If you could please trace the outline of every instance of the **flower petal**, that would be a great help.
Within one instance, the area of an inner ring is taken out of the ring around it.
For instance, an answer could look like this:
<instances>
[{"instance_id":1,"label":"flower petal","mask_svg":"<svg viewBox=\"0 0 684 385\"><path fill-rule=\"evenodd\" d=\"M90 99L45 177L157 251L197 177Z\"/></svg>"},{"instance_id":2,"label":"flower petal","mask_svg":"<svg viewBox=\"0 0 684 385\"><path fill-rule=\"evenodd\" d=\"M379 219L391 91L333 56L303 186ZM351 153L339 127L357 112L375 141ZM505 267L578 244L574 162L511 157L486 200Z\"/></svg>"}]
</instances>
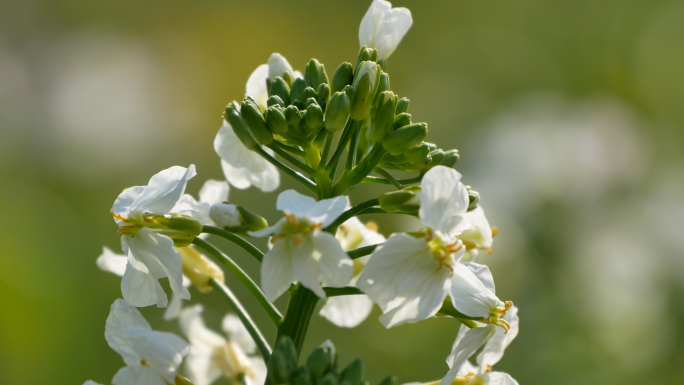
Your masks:
<instances>
[{"instance_id":1,"label":"flower petal","mask_svg":"<svg viewBox=\"0 0 684 385\"><path fill-rule=\"evenodd\" d=\"M132 305L121 299L117 299L111 306L109 315L106 321L105 332L105 338L111 348L121 355L127 365L134 365L139 364L141 359L130 342L126 330L131 327L136 327L148 331L152 330L149 324L138 310Z\"/></svg>"},{"instance_id":2,"label":"flower petal","mask_svg":"<svg viewBox=\"0 0 684 385\"><path fill-rule=\"evenodd\" d=\"M277 77L282 77L285 73L289 73L292 76L294 76L293 69L287 60L281 55L277 53L273 53L268 60L268 79L273 80Z\"/></svg>"},{"instance_id":3,"label":"flower petal","mask_svg":"<svg viewBox=\"0 0 684 385\"><path fill-rule=\"evenodd\" d=\"M197 345L199 344L214 348L222 347L226 342L225 338L213 331L207 328L204 323L202 316L203 306L198 304L184 309L181 312L179 319L179 323L184 335L189 339L192 345Z\"/></svg>"},{"instance_id":4,"label":"flower petal","mask_svg":"<svg viewBox=\"0 0 684 385\"><path fill-rule=\"evenodd\" d=\"M351 295L347 296L330 297L319 313L322 316L332 323L339 327L350 328L356 327L368 317L372 309L373 303L367 295Z\"/></svg>"},{"instance_id":5,"label":"flower petal","mask_svg":"<svg viewBox=\"0 0 684 385\"><path fill-rule=\"evenodd\" d=\"M344 251L340 244L334 236L326 232L319 230L315 230L311 236L313 241L313 253L312 258L318 263L319 275L318 279L326 284L326 286L335 287L342 287L347 285L352 278L354 272L353 261Z\"/></svg>"},{"instance_id":6,"label":"flower petal","mask_svg":"<svg viewBox=\"0 0 684 385\"><path fill-rule=\"evenodd\" d=\"M484 265L473 262L463 262L462 264L470 269L477 277L488 290L495 294L495 286L492 274L488 267Z\"/></svg>"},{"instance_id":7,"label":"flower petal","mask_svg":"<svg viewBox=\"0 0 684 385\"><path fill-rule=\"evenodd\" d=\"M145 190L145 186L135 186L126 189L117 197L114 203L112 208L112 212L126 218L129 216L131 207L138 196ZM114 218L117 225L122 226L126 224L126 222L120 219Z\"/></svg>"},{"instance_id":8,"label":"flower petal","mask_svg":"<svg viewBox=\"0 0 684 385\"><path fill-rule=\"evenodd\" d=\"M246 96L248 96L255 100L262 108L266 108L266 103L268 96L267 83L266 83L269 73L269 67L266 63L257 67L249 77L246 86Z\"/></svg>"},{"instance_id":9,"label":"flower petal","mask_svg":"<svg viewBox=\"0 0 684 385\"><path fill-rule=\"evenodd\" d=\"M161 376L154 371L146 367L136 365L134 366L127 366L120 369L115 375L112 380L112 385L165 385L167 384Z\"/></svg>"},{"instance_id":10,"label":"flower petal","mask_svg":"<svg viewBox=\"0 0 684 385\"><path fill-rule=\"evenodd\" d=\"M466 216L471 225L469 229L464 231L460 234L459 238L473 242L479 247L487 248L492 246L493 236L491 227L485 216L484 211L479 204L475 209L467 212Z\"/></svg>"},{"instance_id":11,"label":"flower petal","mask_svg":"<svg viewBox=\"0 0 684 385\"><path fill-rule=\"evenodd\" d=\"M119 276L123 276L126 268L127 260L127 256L122 254L115 253L112 250L105 246L103 249L102 254L97 258L96 263L98 267L102 270L113 273Z\"/></svg>"},{"instance_id":12,"label":"flower petal","mask_svg":"<svg viewBox=\"0 0 684 385\"><path fill-rule=\"evenodd\" d=\"M490 385L519 385L518 382L506 373L500 372L491 372L487 373L484 373L478 376L483 379L485 384Z\"/></svg>"},{"instance_id":13,"label":"flower petal","mask_svg":"<svg viewBox=\"0 0 684 385\"><path fill-rule=\"evenodd\" d=\"M485 325L487 326L473 328L466 331L461 339L457 339L457 343L454 344L451 355L449 357L448 364L450 369L445 377L440 381L439 385L451 385L457 376L462 367L468 359L473 354L494 334L496 326L492 325Z\"/></svg>"},{"instance_id":14,"label":"flower petal","mask_svg":"<svg viewBox=\"0 0 684 385\"><path fill-rule=\"evenodd\" d=\"M419 211L420 218L425 225L448 236L452 237L471 227L465 215L469 204L468 192L460 180L462 175L453 169L443 166L436 166L429 170L424 176L421 183L421 203Z\"/></svg>"},{"instance_id":15,"label":"flower petal","mask_svg":"<svg viewBox=\"0 0 684 385\"><path fill-rule=\"evenodd\" d=\"M302 286L306 287L312 291L321 298L327 298L321 286L321 268L316 257L320 258L320 254L314 256L314 247L312 235L303 236L301 242L296 246L291 239L286 242L290 245L291 261L295 276Z\"/></svg>"},{"instance_id":16,"label":"flower petal","mask_svg":"<svg viewBox=\"0 0 684 385\"><path fill-rule=\"evenodd\" d=\"M228 200L229 188L229 184L225 181L221 181L210 179L205 182L203 186L199 192L199 196L200 202L207 203L210 205L226 202Z\"/></svg>"},{"instance_id":17,"label":"flower petal","mask_svg":"<svg viewBox=\"0 0 684 385\"><path fill-rule=\"evenodd\" d=\"M191 165L187 168L178 166L174 166L164 170L154 175L150 180L144 189L134 200L129 210L132 215L150 213L161 215L168 213L180 198L184 191L189 180L196 175L195 166Z\"/></svg>"},{"instance_id":18,"label":"flower petal","mask_svg":"<svg viewBox=\"0 0 684 385\"><path fill-rule=\"evenodd\" d=\"M477 358L478 365L482 368L495 365L503 356L504 351L510 344L517 335L519 331L519 324L518 311L517 307L512 306L502 318L509 323L510 328L505 334L503 328L497 328L495 335L487 342L484 348Z\"/></svg>"},{"instance_id":19,"label":"flower petal","mask_svg":"<svg viewBox=\"0 0 684 385\"><path fill-rule=\"evenodd\" d=\"M160 307L165 307L168 301L167 297L158 281L151 275L148 268L134 257L132 253L129 253L128 261L121 283L122 294L125 300L132 305L138 307L150 306L156 304Z\"/></svg>"},{"instance_id":20,"label":"flower petal","mask_svg":"<svg viewBox=\"0 0 684 385\"><path fill-rule=\"evenodd\" d=\"M273 301L282 295L296 279L291 260L291 255L288 249L288 241L282 238L275 241L272 249L267 252L264 256L261 267L261 286L266 296L269 300Z\"/></svg>"},{"instance_id":21,"label":"flower petal","mask_svg":"<svg viewBox=\"0 0 684 385\"><path fill-rule=\"evenodd\" d=\"M254 341L242 322L235 314L227 314L223 319L222 324L222 328L228 336L230 341L237 343L247 354L255 353L257 348Z\"/></svg>"},{"instance_id":22,"label":"flower petal","mask_svg":"<svg viewBox=\"0 0 684 385\"><path fill-rule=\"evenodd\" d=\"M472 270L470 270L465 264L458 263L453 267L454 271L451 280L451 297L454 307L460 312L471 317L478 317L487 318L496 307L503 304L483 283Z\"/></svg>"},{"instance_id":23,"label":"flower petal","mask_svg":"<svg viewBox=\"0 0 684 385\"><path fill-rule=\"evenodd\" d=\"M150 368L166 379L169 383L173 383L179 366L182 362L183 358L188 352L188 344L181 338L172 333L155 331L149 331L142 328L134 327L130 327L126 329L131 345L136 352L146 363Z\"/></svg>"},{"instance_id":24,"label":"flower petal","mask_svg":"<svg viewBox=\"0 0 684 385\"><path fill-rule=\"evenodd\" d=\"M305 216L312 222L317 223L321 223L323 228L325 228L337 219L345 210L350 204L349 198L346 196L338 196L336 197L322 200L314 203L306 212Z\"/></svg>"},{"instance_id":25,"label":"flower petal","mask_svg":"<svg viewBox=\"0 0 684 385\"><path fill-rule=\"evenodd\" d=\"M405 8L392 8L389 2L381 0L374 0L362 21L359 31L360 45L376 48L378 52L378 59L385 60L392 54L412 24L412 19L410 11Z\"/></svg>"},{"instance_id":26,"label":"flower petal","mask_svg":"<svg viewBox=\"0 0 684 385\"><path fill-rule=\"evenodd\" d=\"M277 210L282 211L286 211L298 217L305 217L309 210L316 204L316 200L313 198L302 194L292 189L286 190L280 193L277 199L276 206Z\"/></svg>"}]
</instances>

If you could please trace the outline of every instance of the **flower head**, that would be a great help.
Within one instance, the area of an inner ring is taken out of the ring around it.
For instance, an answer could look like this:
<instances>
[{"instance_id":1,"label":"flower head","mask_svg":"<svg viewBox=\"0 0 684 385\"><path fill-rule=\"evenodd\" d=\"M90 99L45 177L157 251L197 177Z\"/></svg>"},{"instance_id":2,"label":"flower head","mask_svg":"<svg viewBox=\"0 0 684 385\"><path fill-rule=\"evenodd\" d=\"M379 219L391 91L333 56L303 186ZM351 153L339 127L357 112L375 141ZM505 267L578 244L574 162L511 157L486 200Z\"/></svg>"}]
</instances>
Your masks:
<instances>
[{"instance_id":1,"label":"flower head","mask_svg":"<svg viewBox=\"0 0 684 385\"><path fill-rule=\"evenodd\" d=\"M378 53L378 59L385 60L392 54L404 36L412 25L412 17L410 11L405 8L393 8L390 2L382 0L374 0L367 12L362 20L359 30L359 37L360 45L376 49Z\"/></svg>"},{"instance_id":2,"label":"flower head","mask_svg":"<svg viewBox=\"0 0 684 385\"><path fill-rule=\"evenodd\" d=\"M273 226L254 232L249 232L253 236L261 237L271 235L272 248L264 257L261 268L262 287L268 299L275 300L293 283L298 281L321 298L326 297L321 285L322 282L329 286L337 287L346 285L353 276L353 263L333 235L321 230L329 225L342 214L349 203L347 196L341 196L316 202L313 198L300 194L294 190L286 190L279 195L277 201L277 209L284 212L285 216Z\"/></svg>"}]
</instances>

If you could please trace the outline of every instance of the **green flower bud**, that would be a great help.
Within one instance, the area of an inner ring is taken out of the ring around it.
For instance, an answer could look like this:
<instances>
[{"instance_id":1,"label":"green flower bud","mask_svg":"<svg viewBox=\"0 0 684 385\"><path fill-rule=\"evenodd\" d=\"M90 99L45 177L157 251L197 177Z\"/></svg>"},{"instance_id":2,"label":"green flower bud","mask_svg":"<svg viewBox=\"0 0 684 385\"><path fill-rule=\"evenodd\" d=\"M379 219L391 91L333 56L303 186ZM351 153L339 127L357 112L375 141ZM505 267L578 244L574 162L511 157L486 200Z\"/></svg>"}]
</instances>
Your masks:
<instances>
[{"instance_id":1,"label":"green flower bud","mask_svg":"<svg viewBox=\"0 0 684 385\"><path fill-rule=\"evenodd\" d=\"M305 72L304 77L306 81L309 85L315 89L321 84L328 84L328 77L324 65L320 63L315 59L311 59L305 68Z\"/></svg>"},{"instance_id":2,"label":"green flower bud","mask_svg":"<svg viewBox=\"0 0 684 385\"><path fill-rule=\"evenodd\" d=\"M325 112L325 127L330 131L334 131L341 130L345 125L350 113L350 103L349 98L346 93L341 91L335 93L330 99Z\"/></svg>"},{"instance_id":3,"label":"green flower bud","mask_svg":"<svg viewBox=\"0 0 684 385\"><path fill-rule=\"evenodd\" d=\"M306 101L308 99L312 98L315 100L317 99L317 95L315 90L311 87L306 87L303 92L303 97L302 101Z\"/></svg>"},{"instance_id":4,"label":"green flower bud","mask_svg":"<svg viewBox=\"0 0 684 385\"><path fill-rule=\"evenodd\" d=\"M275 107L271 106L266 111L266 122L269 129L273 134L280 135L288 131L288 123L284 113L284 109L281 107Z\"/></svg>"},{"instance_id":5,"label":"green flower bud","mask_svg":"<svg viewBox=\"0 0 684 385\"><path fill-rule=\"evenodd\" d=\"M458 150L454 149L446 151L444 156L441 160L439 164L448 167L452 167L456 164L459 159L460 156Z\"/></svg>"},{"instance_id":6,"label":"green flower bud","mask_svg":"<svg viewBox=\"0 0 684 385\"><path fill-rule=\"evenodd\" d=\"M310 375L312 380L315 381L322 377L330 367L332 363L332 358L330 348L326 347L318 347L308 357L306 365L309 370Z\"/></svg>"},{"instance_id":7,"label":"green flower bud","mask_svg":"<svg viewBox=\"0 0 684 385\"><path fill-rule=\"evenodd\" d=\"M288 84L284 79L280 77L276 77L276 78L272 80L269 89L269 96L277 96L284 102L283 106L287 106L290 101L290 88Z\"/></svg>"},{"instance_id":8,"label":"green flower bud","mask_svg":"<svg viewBox=\"0 0 684 385\"><path fill-rule=\"evenodd\" d=\"M428 167L430 168L440 164L440 163L445 156L446 155L444 151L440 149L435 149L430 152L429 155L432 158Z\"/></svg>"},{"instance_id":9,"label":"green flower bud","mask_svg":"<svg viewBox=\"0 0 684 385\"><path fill-rule=\"evenodd\" d=\"M353 384L357 384L363 380L364 376L364 363L359 358L353 361L344 369L340 375L340 379L343 381L348 381Z\"/></svg>"},{"instance_id":10,"label":"green flower bud","mask_svg":"<svg viewBox=\"0 0 684 385\"><path fill-rule=\"evenodd\" d=\"M245 99L241 106L241 114L249 129L249 131L254 139L261 145L269 145L273 140L273 134L267 129L266 122L259 107L249 99Z\"/></svg>"},{"instance_id":11,"label":"green flower bud","mask_svg":"<svg viewBox=\"0 0 684 385\"><path fill-rule=\"evenodd\" d=\"M279 351L283 354L286 360L290 373L297 367L297 362L298 362L296 349L294 344L291 338L287 336L282 336L278 341L274 349Z\"/></svg>"},{"instance_id":12,"label":"green flower bud","mask_svg":"<svg viewBox=\"0 0 684 385\"><path fill-rule=\"evenodd\" d=\"M390 90L389 76L386 72L381 72L377 90L373 101L373 106L376 107L378 106L380 94L383 92Z\"/></svg>"},{"instance_id":13,"label":"green flower bud","mask_svg":"<svg viewBox=\"0 0 684 385\"><path fill-rule=\"evenodd\" d=\"M403 97L397 101L396 110L396 114L399 115L399 114L407 112L409 105L409 99L405 97Z\"/></svg>"},{"instance_id":14,"label":"green flower bud","mask_svg":"<svg viewBox=\"0 0 684 385\"><path fill-rule=\"evenodd\" d=\"M302 78L296 78L292 83L290 92L290 96L291 104L295 100L303 101L307 99L304 96L304 91L308 86L306 81Z\"/></svg>"},{"instance_id":15,"label":"green flower bud","mask_svg":"<svg viewBox=\"0 0 684 385\"><path fill-rule=\"evenodd\" d=\"M293 100L291 103L291 105L296 107L300 110L304 110L305 108L304 102L301 100Z\"/></svg>"},{"instance_id":16,"label":"green flower bud","mask_svg":"<svg viewBox=\"0 0 684 385\"><path fill-rule=\"evenodd\" d=\"M307 99L306 100L304 103L305 108L313 104L318 104L316 98L312 97L311 97Z\"/></svg>"},{"instance_id":17,"label":"green flower bud","mask_svg":"<svg viewBox=\"0 0 684 385\"><path fill-rule=\"evenodd\" d=\"M354 98L351 105L351 115L354 120L361 120L368 116L378 85L381 73L376 62L367 61L362 63L354 79L352 86L354 90Z\"/></svg>"},{"instance_id":18,"label":"green flower bud","mask_svg":"<svg viewBox=\"0 0 684 385\"><path fill-rule=\"evenodd\" d=\"M340 91L352 83L354 77L353 73L354 69L350 63L346 62L340 65L335 72L332 79L331 86L331 93L335 94L333 93Z\"/></svg>"},{"instance_id":19,"label":"green flower bud","mask_svg":"<svg viewBox=\"0 0 684 385\"><path fill-rule=\"evenodd\" d=\"M359 56L358 56L355 68L355 72L359 72L358 71L363 62L368 61L376 61L377 59L377 52L375 49L364 46L360 49Z\"/></svg>"},{"instance_id":20,"label":"green flower bud","mask_svg":"<svg viewBox=\"0 0 684 385\"><path fill-rule=\"evenodd\" d=\"M330 87L327 83L323 83L318 86L318 87L316 91L317 97L318 95L319 100L321 99L327 102L330 96Z\"/></svg>"},{"instance_id":21,"label":"green flower bud","mask_svg":"<svg viewBox=\"0 0 684 385\"><path fill-rule=\"evenodd\" d=\"M382 143L383 147L392 155L399 155L412 148L419 146L426 136L428 131L426 123L416 123L402 127L391 133Z\"/></svg>"},{"instance_id":22,"label":"green flower bud","mask_svg":"<svg viewBox=\"0 0 684 385\"><path fill-rule=\"evenodd\" d=\"M476 191L472 190L470 186L466 186L466 188L468 192L469 201L469 205L467 211L471 211L477 208L480 198L480 194Z\"/></svg>"},{"instance_id":23,"label":"green flower bud","mask_svg":"<svg viewBox=\"0 0 684 385\"><path fill-rule=\"evenodd\" d=\"M274 350L269 360L267 365L268 369L269 379L273 385L281 385L288 384L290 375L288 368L287 361L284 355L281 351Z\"/></svg>"},{"instance_id":24,"label":"green flower bud","mask_svg":"<svg viewBox=\"0 0 684 385\"><path fill-rule=\"evenodd\" d=\"M375 119L373 123L373 131L376 142L382 142L392 131L395 118L395 106L396 96L390 91L385 91L379 94L377 108L375 114Z\"/></svg>"},{"instance_id":25,"label":"green flower bud","mask_svg":"<svg viewBox=\"0 0 684 385\"><path fill-rule=\"evenodd\" d=\"M386 211L391 213L395 213L397 212L412 215L417 215L420 207L420 186L411 186L401 190L389 192L381 194L378 198L381 208Z\"/></svg>"},{"instance_id":26,"label":"green flower bud","mask_svg":"<svg viewBox=\"0 0 684 385\"><path fill-rule=\"evenodd\" d=\"M379 385L399 385L399 382L397 377L392 375L390 375L386 377L377 384Z\"/></svg>"},{"instance_id":27,"label":"green flower bud","mask_svg":"<svg viewBox=\"0 0 684 385\"><path fill-rule=\"evenodd\" d=\"M183 376L177 375L176 376L174 379L174 385L195 385L193 382Z\"/></svg>"},{"instance_id":28,"label":"green flower bud","mask_svg":"<svg viewBox=\"0 0 684 385\"><path fill-rule=\"evenodd\" d=\"M396 130L397 129L408 125L411 124L411 115L407 113L403 112L398 114L397 114L394 120L393 128Z\"/></svg>"},{"instance_id":29,"label":"green flower bud","mask_svg":"<svg viewBox=\"0 0 684 385\"><path fill-rule=\"evenodd\" d=\"M267 106L270 107L276 105L280 106L283 108L287 107L286 106L284 102L279 96L275 95L271 96L270 96L267 101Z\"/></svg>"},{"instance_id":30,"label":"green flower bud","mask_svg":"<svg viewBox=\"0 0 684 385\"><path fill-rule=\"evenodd\" d=\"M289 125L295 125L299 123L302 118L300 110L296 106L290 105L285 110L285 116Z\"/></svg>"},{"instance_id":31,"label":"green flower bud","mask_svg":"<svg viewBox=\"0 0 684 385\"><path fill-rule=\"evenodd\" d=\"M235 233L246 233L249 231L257 231L269 226L265 218L246 209L244 207L228 203L219 203L211 206L210 211L210 217L218 226Z\"/></svg>"},{"instance_id":32,"label":"green flower bud","mask_svg":"<svg viewBox=\"0 0 684 385\"><path fill-rule=\"evenodd\" d=\"M338 380L336 375L332 373L328 373L322 378L321 378L317 385L338 385Z\"/></svg>"},{"instance_id":33,"label":"green flower bud","mask_svg":"<svg viewBox=\"0 0 684 385\"><path fill-rule=\"evenodd\" d=\"M428 156L430 152L429 146L425 142L417 147L413 148L409 150L404 154L408 162L415 165L415 164L426 163L428 160Z\"/></svg>"},{"instance_id":34,"label":"green flower bud","mask_svg":"<svg viewBox=\"0 0 684 385\"><path fill-rule=\"evenodd\" d=\"M292 385L311 385L311 377L309 373L308 368L305 366L301 367L299 367L292 376L290 381Z\"/></svg>"},{"instance_id":35,"label":"green flower bud","mask_svg":"<svg viewBox=\"0 0 684 385\"><path fill-rule=\"evenodd\" d=\"M306 125L312 130L316 130L322 127L324 119L324 115L321 108L318 104L314 103L308 106L306 110L305 121L306 119Z\"/></svg>"},{"instance_id":36,"label":"green flower bud","mask_svg":"<svg viewBox=\"0 0 684 385\"><path fill-rule=\"evenodd\" d=\"M253 151L253 150L259 146L252 137L247 126L240 113L240 106L235 102L233 102L226 107L225 114L226 119L233 129L236 135L245 147Z\"/></svg>"}]
</instances>

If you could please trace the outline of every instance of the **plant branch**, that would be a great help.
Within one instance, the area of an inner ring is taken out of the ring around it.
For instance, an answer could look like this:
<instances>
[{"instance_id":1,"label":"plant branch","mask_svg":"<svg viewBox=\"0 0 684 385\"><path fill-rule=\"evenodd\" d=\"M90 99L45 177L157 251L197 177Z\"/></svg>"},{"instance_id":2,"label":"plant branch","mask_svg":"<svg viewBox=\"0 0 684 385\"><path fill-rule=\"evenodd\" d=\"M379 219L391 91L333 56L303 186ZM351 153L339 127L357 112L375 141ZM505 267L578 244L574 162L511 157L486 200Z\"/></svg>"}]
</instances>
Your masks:
<instances>
[{"instance_id":1,"label":"plant branch","mask_svg":"<svg viewBox=\"0 0 684 385\"><path fill-rule=\"evenodd\" d=\"M323 230L332 233L336 231L337 227L349 219L363 211L379 204L378 198L375 198L361 203L349 209L344 212L331 224Z\"/></svg>"},{"instance_id":2,"label":"plant branch","mask_svg":"<svg viewBox=\"0 0 684 385\"><path fill-rule=\"evenodd\" d=\"M282 171L294 179L303 184L306 188L315 193L317 193L318 189L316 185L309 179L300 173L293 170L279 161L269 154L259 146L254 150L262 157Z\"/></svg>"},{"instance_id":3,"label":"plant branch","mask_svg":"<svg viewBox=\"0 0 684 385\"><path fill-rule=\"evenodd\" d=\"M216 235L228 240L244 249L260 262L262 262L263 256L264 254L259 249L249 242L241 237L222 228L208 225L203 225L203 232L206 233Z\"/></svg>"}]
</instances>

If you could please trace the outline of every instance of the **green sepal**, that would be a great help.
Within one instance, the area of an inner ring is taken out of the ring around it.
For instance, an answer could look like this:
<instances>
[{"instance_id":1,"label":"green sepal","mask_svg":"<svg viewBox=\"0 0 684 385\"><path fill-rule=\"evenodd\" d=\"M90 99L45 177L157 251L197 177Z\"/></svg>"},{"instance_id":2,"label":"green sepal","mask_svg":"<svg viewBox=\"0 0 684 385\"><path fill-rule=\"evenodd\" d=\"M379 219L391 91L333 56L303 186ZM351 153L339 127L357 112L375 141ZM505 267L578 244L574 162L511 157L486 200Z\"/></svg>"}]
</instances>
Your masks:
<instances>
[{"instance_id":1,"label":"green sepal","mask_svg":"<svg viewBox=\"0 0 684 385\"><path fill-rule=\"evenodd\" d=\"M323 100L327 103L330 97L330 86L325 83L321 83L316 90L316 94L317 94L319 100Z\"/></svg>"},{"instance_id":2,"label":"green sepal","mask_svg":"<svg viewBox=\"0 0 684 385\"><path fill-rule=\"evenodd\" d=\"M342 129L345 125L350 113L350 103L348 95L344 92L339 91L333 94L328 103L325 113L325 127L330 131L337 131Z\"/></svg>"},{"instance_id":3,"label":"green sepal","mask_svg":"<svg viewBox=\"0 0 684 385\"><path fill-rule=\"evenodd\" d=\"M364 61L377 61L377 50L363 46L360 50L357 60L355 68L355 74L358 72L360 67Z\"/></svg>"},{"instance_id":4,"label":"green sepal","mask_svg":"<svg viewBox=\"0 0 684 385\"><path fill-rule=\"evenodd\" d=\"M289 126L283 108L278 106L274 106L267 108L266 113L265 112L267 126L272 133L276 135L280 135L287 132Z\"/></svg>"},{"instance_id":5,"label":"green sepal","mask_svg":"<svg viewBox=\"0 0 684 385\"><path fill-rule=\"evenodd\" d=\"M399 115L399 114L407 112L409 105L410 102L408 98L404 97L397 101L396 110L396 114Z\"/></svg>"},{"instance_id":6,"label":"green sepal","mask_svg":"<svg viewBox=\"0 0 684 385\"><path fill-rule=\"evenodd\" d=\"M382 143L383 147L392 155L398 155L403 153L412 148L419 146L425 137L427 136L428 130L426 123L416 123L402 127L391 133Z\"/></svg>"},{"instance_id":7,"label":"green sepal","mask_svg":"<svg viewBox=\"0 0 684 385\"><path fill-rule=\"evenodd\" d=\"M411 124L411 116L409 113L403 112L402 113L398 113L395 117L393 127L395 130L397 129L408 125Z\"/></svg>"},{"instance_id":8,"label":"green sepal","mask_svg":"<svg viewBox=\"0 0 684 385\"><path fill-rule=\"evenodd\" d=\"M373 133L376 142L382 142L392 131L395 118L395 108L396 96L390 91L383 91L378 98L378 103L373 124Z\"/></svg>"},{"instance_id":9,"label":"green sepal","mask_svg":"<svg viewBox=\"0 0 684 385\"><path fill-rule=\"evenodd\" d=\"M398 212L413 215L417 215L420 207L420 198L418 194L421 191L420 186L411 186L404 189L400 190L383 193L378 198L380 207L387 212L394 213Z\"/></svg>"},{"instance_id":10,"label":"green sepal","mask_svg":"<svg viewBox=\"0 0 684 385\"><path fill-rule=\"evenodd\" d=\"M290 99L292 104L296 99L302 102L307 99L304 96L304 91L308 86L306 81L302 78L296 78L292 83L290 94Z\"/></svg>"},{"instance_id":11,"label":"green sepal","mask_svg":"<svg viewBox=\"0 0 684 385\"><path fill-rule=\"evenodd\" d=\"M280 77L276 77L271 83L269 89L269 96L277 96L284 102L283 106L289 105L290 101L290 87L284 79Z\"/></svg>"},{"instance_id":12,"label":"green sepal","mask_svg":"<svg viewBox=\"0 0 684 385\"><path fill-rule=\"evenodd\" d=\"M235 134L245 147L253 151L259 146L250 133L248 126L244 121L239 111L241 107L235 102L233 102L227 106L225 112L225 118L232 127Z\"/></svg>"},{"instance_id":13,"label":"green sepal","mask_svg":"<svg viewBox=\"0 0 684 385\"><path fill-rule=\"evenodd\" d=\"M295 125L299 123L301 121L302 117L300 109L297 106L291 105L285 109L285 116L289 125Z\"/></svg>"},{"instance_id":14,"label":"green sepal","mask_svg":"<svg viewBox=\"0 0 684 385\"><path fill-rule=\"evenodd\" d=\"M319 62L315 59L311 59L307 65L305 69L304 79L305 79L309 86L313 87L315 90L321 84L328 84L328 78L327 74L325 70L325 66Z\"/></svg>"},{"instance_id":15,"label":"green sepal","mask_svg":"<svg viewBox=\"0 0 684 385\"><path fill-rule=\"evenodd\" d=\"M365 370L363 361L359 359L355 359L341 372L340 377L340 381L348 381L353 384L359 384L363 379Z\"/></svg>"},{"instance_id":16,"label":"green sepal","mask_svg":"<svg viewBox=\"0 0 684 385\"><path fill-rule=\"evenodd\" d=\"M424 141L420 146L413 148L409 150L404 153L406 160L412 164L419 164L424 163L428 161L428 156L430 152L429 146Z\"/></svg>"},{"instance_id":17,"label":"green sepal","mask_svg":"<svg viewBox=\"0 0 684 385\"><path fill-rule=\"evenodd\" d=\"M306 87L303 92L303 101L307 101L309 99L314 99L314 101L319 97L313 87Z\"/></svg>"},{"instance_id":18,"label":"green sepal","mask_svg":"<svg viewBox=\"0 0 684 385\"><path fill-rule=\"evenodd\" d=\"M250 99L245 99L241 106L241 114L244 120L247 125L252 136L260 145L269 145L273 140L273 135L266 126L266 122L261 111L259 106Z\"/></svg>"},{"instance_id":19,"label":"green sepal","mask_svg":"<svg viewBox=\"0 0 684 385\"><path fill-rule=\"evenodd\" d=\"M377 107L379 102L379 98L382 92L384 92L390 90L389 76L386 72L381 72L376 93L373 102L373 107Z\"/></svg>"},{"instance_id":20,"label":"green sepal","mask_svg":"<svg viewBox=\"0 0 684 385\"><path fill-rule=\"evenodd\" d=\"M318 347L308 357L306 365L309 370L310 375L312 380L315 381L322 377L328 370L331 366L332 360L330 348L326 347Z\"/></svg>"},{"instance_id":21,"label":"green sepal","mask_svg":"<svg viewBox=\"0 0 684 385\"><path fill-rule=\"evenodd\" d=\"M271 107L275 105L285 108L287 106L283 100L278 96L276 95L271 95L267 100L267 107Z\"/></svg>"},{"instance_id":22,"label":"green sepal","mask_svg":"<svg viewBox=\"0 0 684 385\"><path fill-rule=\"evenodd\" d=\"M284 385L289 383L290 377L290 368L288 367L287 360L283 352L275 349L272 353L267 365L268 369L268 377L273 385Z\"/></svg>"},{"instance_id":23,"label":"green sepal","mask_svg":"<svg viewBox=\"0 0 684 385\"><path fill-rule=\"evenodd\" d=\"M368 116L376 93L381 73L376 62L367 61L362 63L354 79L352 86L354 93L354 97L351 103L351 115L353 119L358 121L363 119Z\"/></svg>"},{"instance_id":24,"label":"green sepal","mask_svg":"<svg viewBox=\"0 0 684 385\"><path fill-rule=\"evenodd\" d=\"M440 160L439 164L451 168L455 166L455 165L458 161L460 157L458 150L454 149L446 151L444 157Z\"/></svg>"}]
</instances>

